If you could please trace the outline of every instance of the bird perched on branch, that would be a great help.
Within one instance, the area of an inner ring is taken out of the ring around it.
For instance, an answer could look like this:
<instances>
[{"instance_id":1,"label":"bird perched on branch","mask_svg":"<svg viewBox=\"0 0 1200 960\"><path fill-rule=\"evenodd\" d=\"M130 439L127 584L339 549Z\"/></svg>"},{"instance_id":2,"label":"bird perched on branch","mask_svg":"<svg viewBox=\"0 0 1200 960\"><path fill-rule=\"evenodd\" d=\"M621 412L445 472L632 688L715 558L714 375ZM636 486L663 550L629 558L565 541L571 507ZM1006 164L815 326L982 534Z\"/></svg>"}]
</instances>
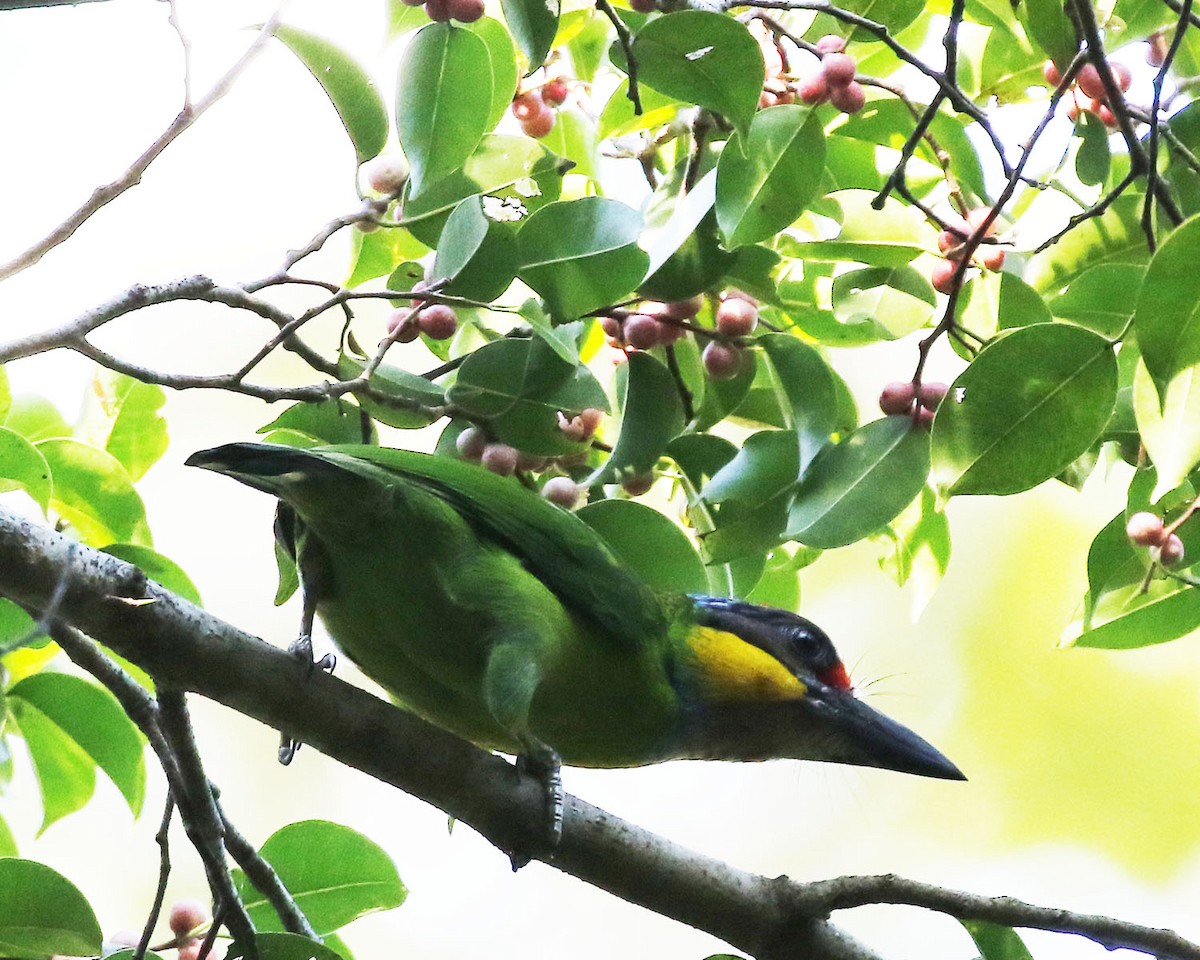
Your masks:
<instances>
[{"instance_id":1,"label":"bird perched on branch","mask_svg":"<svg viewBox=\"0 0 1200 960\"><path fill-rule=\"evenodd\" d=\"M406 709L481 746L513 754L542 778L553 806L553 830L561 830L560 765L628 767L678 759L754 760L799 758L878 767L930 777L964 779L958 768L922 738L856 699L842 662L826 634L807 619L785 611L722 598L656 592L618 559L608 544L581 519L508 480L464 461L365 445L301 449L267 444L235 443L196 453L186 463L216 471L279 498L276 531L281 547L295 559L307 609L301 641L307 643L314 609L341 650Z\"/></svg>"}]
</instances>

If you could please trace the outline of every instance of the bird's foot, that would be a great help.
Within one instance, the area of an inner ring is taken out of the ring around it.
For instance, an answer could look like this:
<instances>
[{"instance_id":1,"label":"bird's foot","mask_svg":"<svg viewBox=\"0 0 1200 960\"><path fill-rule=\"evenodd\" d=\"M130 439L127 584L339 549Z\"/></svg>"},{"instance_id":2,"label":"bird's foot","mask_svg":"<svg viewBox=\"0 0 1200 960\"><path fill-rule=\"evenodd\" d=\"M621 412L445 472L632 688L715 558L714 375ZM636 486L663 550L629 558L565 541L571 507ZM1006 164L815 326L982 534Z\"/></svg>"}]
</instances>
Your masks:
<instances>
[{"instance_id":1,"label":"bird's foot","mask_svg":"<svg viewBox=\"0 0 1200 960\"><path fill-rule=\"evenodd\" d=\"M553 748L533 738L525 738L523 751L517 758L517 769L520 774L529 774L542 784L545 799L547 819L544 840L550 849L557 847L562 838L565 801L561 773L561 758ZM514 873L529 863L533 856L524 851L516 851L509 854Z\"/></svg>"},{"instance_id":2,"label":"bird's foot","mask_svg":"<svg viewBox=\"0 0 1200 960\"><path fill-rule=\"evenodd\" d=\"M332 673L336 665L336 657L333 653L326 654L318 660L314 658L314 654L311 633L305 630L289 648L289 653L298 659L306 672L306 679L310 678L315 670ZM285 735L281 735L277 761L282 765L290 764L301 745L300 741L295 740Z\"/></svg>"}]
</instances>

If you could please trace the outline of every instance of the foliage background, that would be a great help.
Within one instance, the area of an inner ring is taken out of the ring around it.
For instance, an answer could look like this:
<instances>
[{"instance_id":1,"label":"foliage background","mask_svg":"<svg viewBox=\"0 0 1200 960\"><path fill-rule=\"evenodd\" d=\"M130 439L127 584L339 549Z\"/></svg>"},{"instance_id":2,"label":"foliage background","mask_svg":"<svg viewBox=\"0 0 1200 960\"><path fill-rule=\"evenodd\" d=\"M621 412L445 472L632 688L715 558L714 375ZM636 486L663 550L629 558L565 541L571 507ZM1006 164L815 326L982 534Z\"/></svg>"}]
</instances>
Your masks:
<instances>
[{"instance_id":1,"label":"foliage background","mask_svg":"<svg viewBox=\"0 0 1200 960\"><path fill-rule=\"evenodd\" d=\"M1200 752L1200 650L1194 640L1120 652L1054 648L1084 588L1084 560L1090 535L1122 507L1126 473L1096 478L1081 496L1052 483L1017 498L955 498L948 507L955 550L949 573L918 623L911 620L912 586L900 591L873 564L869 543L839 551L805 573L803 611L830 631L855 676L885 710L939 744L972 778L965 785L929 782L874 771L782 762L764 765L678 764L636 771L566 771L567 789L667 837L756 872L810 879L849 873L889 872L1167 927L1200 940ZM279 46L255 62L235 92L154 164L143 182L41 264L0 287L0 322L11 336L65 319L131 284L198 272L225 279L261 275L320 224L355 207L353 154L319 88ZM391 852L411 893L402 909L357 922L346 939L362 956L493 957L705 956L720 944L535 864L513 876L506 859L466 828L449 833L441 813L307 750L286 770L274 764L275 733L197 701L195 708L205 754L231 816L256 844L289 820L326 817L359 829ZM144 0L5 14L0 61L0 199L6 249L41 235L100 182L118 174L178 110L178 52L162 11ZM173 394L167 401L173 448L140 485L159 549L190 571L210 611L279 643L295 633L298 607L272 608L270 506L266 498L179 466L189 451L248 435L267 418L259 402L222 394ZM146 815L137 824L107 781L88 813L59 822L21 852L63 871L91 898L106 932L140 926L152 888L161 779L151 775ZM216 369L258 335L218 306L169 304L105 331L101 344L135 337L148 364L179 351L182 337L195 367ZM893 956L962 957L972 948L957 924L907 908L877 906L838 916L847 930ZM201 90L237 55L247 36L236 29L265 19L273 4L212 0L182 7ZM297 0L287 21L323 34L372 63L379 54L362 40L383 34L383 2L335 5ZM88 374L86 362L57 354L11 366L12 388L49 394L72 417ZM908 349L884 346L835 353L834 361L868 411L882 382L907 376L914 358ZM168 898L205 895L202 873L180 835ZM1101 957L1105 951L1082 940L1027 933L1035 957ZM1 810L20 837L32 836L41 818L32 790L13 790ZM342 273L346 248L336 242L318 256L325 275ZM935 356L933 378L950 379L960 366L948 353ZM267 366L282 380L292 359L278 355ZM155 243L155 234L170 229L171 244Z\"/></svg>"}]
</instances>

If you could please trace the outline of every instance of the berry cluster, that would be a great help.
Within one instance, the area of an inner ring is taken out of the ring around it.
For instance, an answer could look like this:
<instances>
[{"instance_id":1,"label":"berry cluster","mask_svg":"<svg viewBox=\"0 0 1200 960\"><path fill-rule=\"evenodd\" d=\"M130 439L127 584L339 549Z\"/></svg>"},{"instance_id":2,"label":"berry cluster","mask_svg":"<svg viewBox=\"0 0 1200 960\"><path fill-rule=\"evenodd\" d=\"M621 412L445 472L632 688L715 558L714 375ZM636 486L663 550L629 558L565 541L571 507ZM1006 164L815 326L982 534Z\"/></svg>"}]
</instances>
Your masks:
<instances>
[{"instance_id":1,"label":"berry cluster","mask_svg":"<svg viewBox=\"0 0 1200 960\"><path fill-rule=\"evenodd\" d=\"M530 137L539 138L546 136L553 127L555 120L555 108L560 107L566 100L569 92L566 83L560 79L553 79L538 87L515 96L511 106L512 113L519 121L523 132Z\"/></svg>"},{"instance_id":2,"label":"berry cluster","mask_svg":"<svg viewBox=\"0 0 1200 960\"><path fill-rule=\"evenodd\" d=\"M202 934L212 918L208 908L198 900L184 899L175 902L171 907L169 914L169 926L175 937L174 943L178 960L198 960L203 944ZM137 948L141 939L141 932L126 930L121 930L107 938L105 946L116 948Z\"/></svg>"},{"instance_id":3,"label":"berry cluster","mask_svg":"<svg viewBox=\"0 0 1200 960\"><path fill-rule=\"evenodd\" d=\"M424 5L426 14L431 20L444 22L452 19L465 23L471 23L477 21L484 15L485 5L484 0L402 0L408 6L419 6Z\"/></svg>"},{"instance_id":4,"label":"berry cluster","mask_svg":"<svg viewBox=\"0 0 1200 960\"><path fill-rule=\"evenodd\" d=\"M845 52L845 39L836 35L830 34L820 38L815 45L816 51L821 57L819 68L800 79L795 91L802 102L809 105L816 105L828 101L839 110L848 114L858 113L866 103L865 89L856 79L856 60Z\"/></svg>"},{"instance_id":5,"label":"berry cluster","mask_svg":"<svg viewBox=\"0 0 1200 960\"><path fill-rule=\"evenodd\" d=\"M991 214L990 208L978 208L968 213L966 219L952 222L939 235L938 246L945 258L936 264L931 273L931 283L938 292L949 294L955 289L955 273L962 258L962 249L967 237L980 230ZM994 244L986 244L978 247L975 254L976 263L987 269L997 271L1003 267L1006 257L1004 249ZM985 228L984 237L994 236L996 222L994 218Z\"/></svg>"},{"instance_id":6,"label":"berry cluster","mask_svg":"<svg viewBox=\"0 0 1200 960\"><path fill-rule=\"evenodd\" d=\"M1149 547L1151 559L1165 566L1177 565L1184 557L1185 553L1183 541L1174 533L1168 533L1161 517L1149 512L1139 512L1132 515L1127 522L1126 533L1131 542L1139 546Z\"/></svg>"},{"instance_id":7,"label":"berry cluster","mask_svg":"<svg viewBox=\"0 0 1200 960\"><path fill-rule=\"evenodd\" d=\"M1081 111L1091 112L1110 128L1117 126L1117 120L1107 100L1107 93L1099 70L1093 63L1087 63L1080 69L1075 82L1076 89L1067 114L1073 122L1078 120ZM1126 65L1109 59L1107 65L1121 92L1128 91L1132 81L1132 73ZM1062 81L1061 72L1053 61L1046 61L1042 72L1048 85L1056 88Z\"/></svg>"},{"instance_id":8,"label":"berry cluster","mask_svg":"<svg viewBox=\"0 0 1200 960\"><path fill-rule=\"evenodd\" d=\"M886 385L881 392L879 399L879 407L885 415L907 415L916 413L916 421L920 426L927 427L931 425L936 410L945 397L949 388L945 383L935 382L923 382L916 389L911 381L895 381Z\"/></svg>"},{"instance_id":9,"label":"berry cluster","mask_svg":"<svg viewBox=\"0 0 1200 960\"><path fill-rule=\"evenodd\" d=\"M399 308L393 311L387 322L387 334L389 339L396 342L407 343L415 340L421 332L431 339L440 341L450 339L457 331L458 323L455 311L449 305L436 303L426 305L422 300L414 299L411 306ZM428 285L423 281L418 281L412 288L417 292L426 289Z\"/></svg>"}]
</instances>

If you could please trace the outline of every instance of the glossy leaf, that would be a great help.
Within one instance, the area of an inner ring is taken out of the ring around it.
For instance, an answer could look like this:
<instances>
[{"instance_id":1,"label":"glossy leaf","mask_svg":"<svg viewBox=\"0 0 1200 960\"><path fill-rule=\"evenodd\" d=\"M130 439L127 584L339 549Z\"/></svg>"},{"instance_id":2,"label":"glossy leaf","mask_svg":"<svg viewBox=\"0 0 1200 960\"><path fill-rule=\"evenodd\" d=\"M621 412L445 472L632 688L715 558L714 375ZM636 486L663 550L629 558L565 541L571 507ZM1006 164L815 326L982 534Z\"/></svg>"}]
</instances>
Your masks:
<instances>
[{"instance_id":1,"label":"glossy leaf","mask_svg":"<svg viewBox=\"0 0 1200 960\"><path fill-rule=\"evenodd\" d=\"M41 960L53 954L76 956L99 955L103 935L94 913L83 894L68 880L44 864L22 859L0 859L0 955L17 960Z\"/></svg>"},{"instance_id":2,"label":"glossy leaf","mask_svg":"<svg viewBox=\"0 0 1200 960\"><path fill-rule=\"evenodd\" d=\"M432 23L420 29L405 49L398 69L397 128L401 145L411 166L411 190L417 197L432 183L463 166L479 144L487 129L492 107L492 69L487 44L474 32L446 23Z\"/></svg>"},{"instance_id":3,"label":"glossy leaf","mask_svg":"<svg viewBox=\"0 0 1200 960\"><path fill-rule=\"evenodd\" d=\"M708 502L717 503L727 500L736 500L753 505L770 499L793 485L799 473L798 449L795 434L789 431L767 430L748 436L734 459L719 470L703 489L702 494Z\"/></svg>"},{"instance_id":4,"label":"glossy leaf","mask_svg":"<svg viewBox=\"0 0 1200 960\"><path fill-rule=\"evenodd\" d=\"M726 15L708 11L683 10L652 19L638 32L632 45L632 55L638 66L639 81L669 96L707 108L726 117L745 138L755 113L764 78L764 63L757 44L743 25Z\"/></svg>"},{"instance_id":5,"label":"glossy leaf","mask_svg":"<svg viewBox=\"0 0 1200 960\"><path fill-rule=\"evenodd\" d=\"M871 267L842 273L835 279L832 294L835 320L843 325L869 324L880 339L898 339L928 324L937 304L937 296L925 276L910 266L895 267Z\"/></svg>"},{"instance_id":6,"label":"glossy leaf","mask_svg":"<svg viewBox=\"0 0 1200 960\"><path fill-rule=\"evenodd\" d=\"M1161 596L1080 634L1074 641L1075 646L1109 649L1134 649L1180 638L1200 627L1200 589L1184 586Z\"/></svg>"},{"instance_id":7,"label":"glossy leaf","mask_svg":"<svg viewBox=\"0 0 1200 960\"><path fill-rule=\"evenodd\" d=\"M1107 336L1117 336L1134 313L1147 268L1137 264L1121 265L1114 264L1089 270L1079 275L1061 295L1051 299L1047 305L1055 317L1068 320Z\"/></svg>"},{"instance_id":8,"label":"glossy leaf","mask_svg":"<svg viewBox=\"0 0 1200 960\"><path fill-rule=\"evenodd\" d=\"M621 429L610 457L591 479L590 483L617 482L623 477L642 474L650 471L669 444L684 428L684 416L675 381L664 365L654 357L644 352L635 352L630 355L622 373L625 380L625 393L622 405Z\"/></svg>"},{"instance_id":9,"label":"glossy leaf","mask_svg":"<svg viewBox=\"0 0 1200 960\"><path fill-rule=\"evenodd\" d=\"M797 490L787 521L787 536L809 546L823 548L843 546L867 536L895 518L923 488L929 475L929 433L914 426L908 416L894 416L868 423L819 455Z\"/></svg>"},{"instance_id":10,"label":"glossy leaf","mask_svg":"<svg viewBox=\"0 0 1200 960\"><path fill-rule=\"evenodd\" d=\"M716 197L717 172L711 171L696 182L690 190L680 196L670 183L662 185L652 200L649 212L652 218L641 238L641 244L648 251L650 260L646 272L652 277L695 235L712 210Z\"/></svg>"},{"instance_id":11,"label":"glossy leaf","mask_svg":"<svg viewBox=\"0 0 1200 960\"><path fill-rule=\"evenodd\" d=\"M287 430L302 434L310 438L316 444L331 444L373 442L376 436L373 422L363 416L363 411L355 404L343 398L338 397L317 401L296 403L285 410L271 422L259 428L255 433L269 435L276 431ZM368 432L364 438L364 428Z\"/></svg>"},{"instance_id":12,"label":"glossy leaf","mask_svg":"<svg viewBox=\"0 0 1200 960\"><path fill-rule=\"evenodd\" d=\"M1200 248L1200 215L1188 220L1174 231L1158 249L1150 263L1133 318L1133 327L1144 363L1164 401L1167 385L1179 372L1200 363L1200 272L1197 268L1196 250Z\"/></svg>"},{"instance_id":13,"label":"glossy leaf","mask_svg":"<svg viewBox=\"0 0 1200 960\"><path fill-rule=\"evenodd\" d=\"M37 447L51 469L54 486L52 506L78 530L83 539L91 545L101 547L115 541L152 546L151 534L146 521L144 506L124 466L109 453L72 439L55 438L38 442Z\"/></svg>"},{"instance_id":14,"label":"glossy leaf","mask_svg":"<svg viewBox=\"0 0 1200 960\"><path fill-rule=\"evenodd\" d=\"M504 15L509 27L528 63L527 72L531 73L542 65L554 41L558 27L560 0L500 0Z\"/></svg>"},{"instance_id":15,"label":"glossy leaf","mask_svg":"<svg viewBox=\"0 0 1200 960\"><path fill-rule=\"evenodd\" d=\"M96 762L52 720L20 698L11 696L9 705L11 714L26 745L40 789L43 813L42 830L62 818L83 808L94 794Z\"/></svg>"},{"instance_id":16,"label":"glossy leaf","mask_svg":"<svg viewBox=\"0 0 1200 960\"><path fill-rule=\"evenodd\" d=\"M17 395L12 398L5 425L9 429L20 434L31 442L57 437L67 437L71 435L71 429L53 403L40 396L32 395Z\"/></svg>"},{"instance_id":17,"label":"glossy leaf","mask_svg":"<svg viewBox=\"0 0 1200 960\"><path fill-rule=\"evenodd\" d=\"M1167 386L1160 410L1160 397L1143 362L1139 363L1135 374L1133 392L1133 406L1140 437L1158 473L1158 482L1151 499L1156 500L1179 485L1200 461L1200 366L1194 366L1177 373Z\"/></svg>"},{"instance_id":18,"label":"glossy leaf","mask_svg":"<svg viewBox=\"0 0 1200 960\"><path fill-rule=\"evenodd\" d=\"M328 40L281 23L273 32L301 61L319 82L335 108L349 136L359 164L381 152L387 140L388 122L386 107L368 74L347 54Z\"/></svg>"},{"instance_id":19,"label":"glossy leaf","mask_svg":"<svg viewBox=\"0 0 1200 960\"><path fill-rule=\"evenodd\" d=\"M597 153L594 122L577 109L571 108L557 109L554 126L542 140L547 149L575 164L572 172L598 181Z\"/></svg>"},{"instance_id":20,"label":"glossy leaf","mask_svg":"<svg viewBox=\"0 0 1200 960\"><path fill-rule=\"evenodd\" d=\"M371 279L388 275L399 263L424 254L428 249L427 245L418 239L408 229L392 228L366 233L360 230L351 230L351 266L344 285L353 288Z\"/></svg>"},{"instance_id":21,"label":"glossy leaf","mask_svg":"<svg viewBox=\"0 0 1200 960\"><path fill-rule=\"evenodd\" d=\"M979 920L961 920L963 927L967 930L979 951L981 960L1033 960L1032 956L1019 935L1010 927Z\"/></svg>"},{"instance_id":22,"label":"glossy leaf","mask_svg":"<svg viewBox=\"0 0 1200 960\"><path fill-rule=\"evenodd\" d=\"M637 244L642 219L635 210L619 202L598 197L586 197L578 200L552 203L537 211L525 222L518 235L520 269L518 276L542 296L551 315L558 321L574 319L600 307L616 302L635 288L645 275L649 258Z\"/></svg>"},{"instance_id":23,"label":"glossy leaf","mask_svg":"<svg viewBox=\"0 0 1200 960\"><path fill-rule=\"evenodd\" d=\"M708 584L703 565L690 542L680 528L657 510L630 500L607 499L589 503L575 514L600 534L623 562L629 566L653 588L665 591L700 593L706 592Z\"/></svg>"},{"instance_id":24,"label":"glossy leaf","mask_svg":"<svg viewBox=\"0 0 1200 960\"><path fill-rule=\"evenodd\" d=\"M1074 26L1066 14L1062 0L1028 0L1017 10L1026 31L1050 58L1063 70L1072 61L1078 48Z\"/></svg>"},{"instance_id":25,"label":"glossy leaf","mask_svg":"<svg viewBox=\"0 0 1200 960\"><path fill-rule=\"evenodd\" d=\"M447 220L439 242L433 270L433 277L450 280L445 289L446 293L484 302L490 301L504 293L516 275L517 263L516 233L512 225L491 219L485 214L482 199L476 196L467 198L456 207Z\"/></svg>"},{"instance_id":26,"label":"glossy leaf","mask_svg":"<svg viewBox=\"0 0 1200 960\"><path fill-rule=\"evenodd\" d=\"M1145 238L1139 226L1141 199L1127 195L1119 198L1101 215L1086 220L1044 252L1031 257L1025 275L1026 283L1043 294L1058 294L1084 272L1100 265L1139 264L1147 261Z\"/></svg>"},{"instance_id":27,"label":"glossy leaf","mask_svg":"<svg viewBox=\"0 0 1200 960\"><path fill-rule=\"evenodd\" d=\"M166 400L164 390L156 385L142 383L126 375L100 369L94 376L85 400L84 409L75 431L75 438L96 447L106 450L124 465L131 479L137 481L166 452L168 441L166 420L160 412Z\"/></svg>"},{"instance_id":28,"label":"glossy leaf","mask_svg":"<svg viewBox=\"0 0 1200 960\"><path fill-rule=\"evenodd\" d=\"M934 478L944 494L1008 494L1023 491L1053 477L1090 447L1106 424L1116 400L1117 363L1107 340L1086 329L1058 323L1021 328L989 345L955 382L938 410L933 427Z\"/></svg>"},{"instance_id":29,"label":"glossy leaf","mask_svg":"<svg viewBox=\"0 0 1200 960\"><path fill-rule=\"evenodd\" d=\"M346 956L334 950L329 946L300 935L282 932L260 932L255 935L253 952L248 952L243 944L237 941L232 942L226 954L226 960L346 960Z\"/></svg>"},{"instance_id":30,"label":"glossy leaf","mask_svg":"<svg viewBox=\"0 0 1200 960\"><path fill-rule=\"evenodd\" d=\"M790 409L791 427L796 432L799 444L798 476L802 477L819 452L830 443L830 437L837 425L837 392L835 378L827 363L815 349L795 338L778 333L760 337L759 342L769 356L779 389L786 398Z\"/></svg>"},{"instance_id":31,"label":"glossy leaf","mask_svg":"<svg viewBox=\"0 0 1200 960\"><path fill-rule=\"evenodd\" d=\"M677 110L682 104L680 100L648 87L639 87L639 98L642 108L642 113L635 113L634 105L628 96L628 79L623 79L610 96L601 113L597 126L597 136L602 139L618 137L664 125L673 119Z\"/></svg>"},{"instance_id":32,"label":"glossy leaf","mask_svg":"<svg viewBox=\"0 0 1200 960\"><path fill-rule=\"evenodd\" d=\"M717 168L716 212L725 245L731 248L766 240L795 221L816 195L825 161L825 140L820 120L815 112L796 105L785 105L756 113L744 143L736 133L726 145Z\"/></svg>"},{"instance_id":33,"label":"glossy leaf","mask_svg":"<svg viewBox=\"0 0 1200 960\"><path fill-rule=\"evenodd\" d=\"M0 492L20 488L25 490L29 495L45 512L48 508L53 489L50 469L44 457L34 445L22 435L0 426Z\"/></svg>"},{"instance_id":34,"label":"glossy leaf","mask_svg":"<svg viewBox=\"0 0 1200 960\"><path fill-rule=\"evenodd\" d=\"M414 429L427 425L437 418L420 407L437 407L445 403L445 393L436 384L401 367L383 362L376 368L369 381L372 388L387 398L394 398L395 406L383 400L377 401L367 396L360 398L363 409L382 423L402 429ZM344 353L339 359L338 372L340 377L348 379L359 375L366 368L366 359Z\"/></svg>"},{"instance_id":35,"label":"glossy leaf","mask_svg":"<svg viewBox=\"0 0 1200 960\"><path fill-rule=\"evenodd\" d=\"M920 0L848 0L842 8L879 23L886 27L893 34L901 30L915 20L925 8L926 4ZM857 27L850 37L855 41L868 41L878 39L875 35Z\"/></svg>"},{"instance_id":36,"label":"glossy leaf","mask_svg":"<svg viewBox=\"0 0 1200 960\"><path fill-rule=\"evenodd\" d=\"M366 914L400 906L408 894L392 860L384 850L368 838L346 826L322 820L310 820L286 825L270 836L259 852L274 869L319 934L331 932ZM241 871L234 871L234 879L247 910L259 931L278 931L282 924L273 908L252 886Z\"/></svg>"},{"instance_id":37,"label":"glossy leaf","mask_svg":"<svg viewBox=\"0 0 1200 960\"><path fill-rule=\"evenodd\" d=\"M473 23L461 25L476 35L484 42L489 57L492 77L492 99L486 129L493 129L507 113L517 89L519 74L512 37L502 23L494 18L485 16Z\"/></svg>"}]
</instances>

